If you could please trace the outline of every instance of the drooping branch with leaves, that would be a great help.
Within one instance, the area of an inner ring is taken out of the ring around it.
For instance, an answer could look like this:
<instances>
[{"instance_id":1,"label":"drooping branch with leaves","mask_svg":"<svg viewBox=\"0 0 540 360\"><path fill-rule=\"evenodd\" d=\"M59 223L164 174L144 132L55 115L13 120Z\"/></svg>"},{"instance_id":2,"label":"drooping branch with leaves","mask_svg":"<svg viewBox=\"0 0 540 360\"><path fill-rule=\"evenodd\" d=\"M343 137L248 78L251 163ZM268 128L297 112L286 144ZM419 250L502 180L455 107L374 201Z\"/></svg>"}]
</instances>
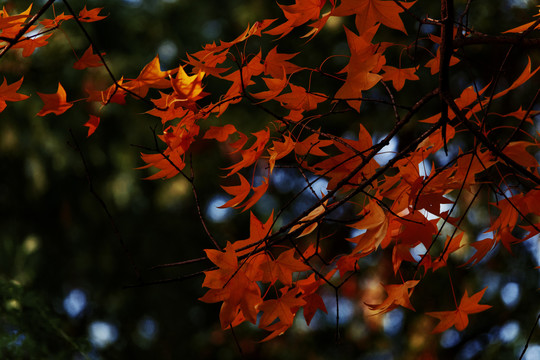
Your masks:
<instances>
[{"instance_id":1,"label":"drooping branch with leaves","mask_svg":"<svg viewBox=\"0 0 540 360\"><path fill-rule=\"evenodd\" d=\"M513 246L540 234L540 192L538 114L538 33L540 18L493 35L476 31L470 13L471 1L457 8L452 0L440 0L440 13L424 15L421 1L363 0L297 0L291 5L281 5L282 19L260 19L232 41L217 40L188 55L174 69L163 69L157 56L134 77L114 75L97 40L84 29L105 18L100 8L73 10L69 1L63 1L67 13L50 16L51 0L34 14L31 8L19 14L0 12L0 56L21 50L24 57L33 56L65 22L74 22L87 38L87 49L73 49L81 56L72 63L74 71L102 67L111 80L107 89L86 89L87 98L72 99L59 81L56 94L37 93L45 104L36 116L61 115L83 102L94 104L87 123L89 137L99 128L101 113L107 106L123 106L128 98L143 102L162 125L141 154L142 168L154 170L146 180L182 177L190 184L201 225L189 230L204 232L209 240L203 256L155 267L180 267L199 263L199 272L156 282L161 283L204 275L202 302L222 304L219 317L223 330L250 322L269 332L264 341L285 333L300 312L308 325L317 311L327 311L320 289L330 289L338 299L345 284L365 276L361 263L366 257L391 262L392 274L382 287L387 295L381 302L365 304L372 314L383 314L400 307L413 311L422 300L414 294L435 272L447 272L455 307L429 309L425 314L440 321L432 329L436 334L454 326L459 332L467 327L471 315L491 308L481 300L486 289L470 289L454 286L452 273L462 266L474 268L501 245L511 255ZM249 238L227 242L208 225L200 205L193 148L202 143L211 145L224 157L220 168L205 170L230 198L221 207L249 213ZM476 82L467 50L471 47L503 46L506 55L490 63L495 68L488 83ZM346 46L339 54L323 48L323 61L309 57L310 46L331 26ZM303 181L301 188L279 204L264 201L275 189L276 173ZM489 209L487 236L477 241L465 227L470 210L479 207ZM8 84L5 78L0 88L0 111L10 102L26 100L29 96L18 92L24 78ZM248 123L226 116L234 107L248 107L253 116ZM519 92L520 107L506 107L515 92ZM258 206L266 207L264 219L251 211ZM454 75L470 71L472 81ZM134 286L150 285L142 275ZM511 56L519 71L507 69ZM375 138L376 124L387 130ZM281 47L296 48L298 52L282 52ZM304 194L311 194L314 201L305 203ZM400 143L388 153L389 144Z\"/></svg>"}]
</instances>

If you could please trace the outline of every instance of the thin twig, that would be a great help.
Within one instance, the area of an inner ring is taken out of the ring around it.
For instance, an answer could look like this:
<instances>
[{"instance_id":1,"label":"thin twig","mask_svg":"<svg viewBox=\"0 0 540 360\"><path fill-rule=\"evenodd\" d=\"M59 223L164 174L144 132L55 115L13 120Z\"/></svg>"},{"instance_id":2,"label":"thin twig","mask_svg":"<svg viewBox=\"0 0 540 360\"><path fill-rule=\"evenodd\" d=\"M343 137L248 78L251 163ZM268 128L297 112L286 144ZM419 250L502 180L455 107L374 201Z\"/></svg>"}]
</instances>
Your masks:
<instances>
[{"instance_id":1,"label":"thin twig","mask_svg":"<svg viewBox=\"0 0 540 360\"><path fill-rule=\"evenodd\" d=\"M116 237L124 251L129 260L139 282L143 281L142 280L140 272L126 244L120 231L117 226L115 221L107 206L105 202L97 192L94 188L93 180L91 175L90 170L83 153L80 147L72 130L70 129L69 131L73 140L76 149L79 154L83 164L89 188L90 193L96 198L105 212L110 222Z\"/></svg>"}]
</instances>

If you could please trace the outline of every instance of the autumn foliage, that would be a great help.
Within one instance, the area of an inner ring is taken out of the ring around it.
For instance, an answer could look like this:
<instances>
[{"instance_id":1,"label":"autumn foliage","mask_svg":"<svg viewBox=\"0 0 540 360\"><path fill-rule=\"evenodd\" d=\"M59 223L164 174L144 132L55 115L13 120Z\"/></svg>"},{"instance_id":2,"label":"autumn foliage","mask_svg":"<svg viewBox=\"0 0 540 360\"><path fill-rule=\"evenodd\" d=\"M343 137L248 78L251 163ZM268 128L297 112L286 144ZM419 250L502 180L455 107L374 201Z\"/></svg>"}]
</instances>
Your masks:
<instances>
[{"instance_id":1,"label":"autumn foliage","mask_svg":"<svg viewBox=\"0 0 540 360\"><path fill-rule=\"evenodd\" d=\"M223 329L233 328L248 321L267 331L266 341L285 333L301 313L308 325L317 311L327 312L320 288L330 289L339 297L346 284L363 275L361 260L379 252L392 263L393 281L379 285L386 294L377 304L366 298L366 312L380 315L401 306L411 312L424 300L414 294L434 272L447 272L451 284L454 269L476 266L499 246L512 255L512 246L540 234L540 177L538 161L539 133L535 130L539 65L522 50L537 42L538 19L500 34L481 34L465 23L463 14L455 13L453 1L441 0L441 13L423 16L422 1L365 0L296 0L292 5L280 5L281 19L260 19L231 41L217 40L187 55L176 68L164 70L157 56L134 77L117 77L108 69L107 55L99 50L99 39L88 37L88 47L74 50L78 57L68 60L75 71L102 67L110 76L110 86L100 89L86 88L86 98L76 99L58 82L56 93L37 93L44 105L36 116L61 115L84 103L94 103L95 112L88 114L88 136L99 130L101 111L108 106L122 106L128 98L146 103L148 115L160 119L162 125L155 137L155 147L142 150L140 173L149 180L183 177L192 185L200 220L212 246L199 261L206 291L200 301L221 304L219 318ZM51 36L66 22L76 23L81 29L107 17L103 9L78 9L50 16L51 0L39 9L30 8L17 14L5 9L0 13L0 57L9 51L28 57L51 40ZM249 213L249 238L226 243L208 227L198 201L192 148L201 142L222 152L222 165L212 174L229 200L219 207ZM451 82L452 70L463 62L462 49L475 45L486 46L497 41L507 43L509 53L519 46L523 56L522 66L509 81L502 81L498 71L487 84ZM431 329L436 333L452 328L462 331L475 318L469 316L491 308L481 300L486 289L452 287L447 296L454 298L454 308L433 308L425 314L440 321ZM276 169L304 179L302 189L261 218L251 211L272 191ZM341 54L328 53L322 63L300 56L328 26L337 26L348 48ZM463 224L471 207L489 208L487 236L480 241L467 234ZM5 78L0 86L0 110L31 95L18 92L23 82L30 80L22 78L8 84ZM248 131L225 114L235 106L248 106L255 115ZM535 83L534 92L523 98L521 107L508 109L500 105L515 89ZM388 132L377 140L365 120L381 108L389 115L376 121L385 123ZM291 218L282 216L307 191L317 199ZM353 120L354 134L337 131L333 121L344 114ZM401 139L401 147L381 160L393 140ZM280 43L296 44L298 52L281 52ZM206 84L219 81L225 90L217 94ZM430 79L431 88L414 88L419 79ZM413 92L415 101L406 104L401 96L404 91ZM323 178L328 186L321 192L313 185ZM384 35L390 33L400 41L387 42ZM411 126L416 129L414 138L404 134ZM426 34L417 31L422 26L432 29Z\"/></svg>"}]
</instances>

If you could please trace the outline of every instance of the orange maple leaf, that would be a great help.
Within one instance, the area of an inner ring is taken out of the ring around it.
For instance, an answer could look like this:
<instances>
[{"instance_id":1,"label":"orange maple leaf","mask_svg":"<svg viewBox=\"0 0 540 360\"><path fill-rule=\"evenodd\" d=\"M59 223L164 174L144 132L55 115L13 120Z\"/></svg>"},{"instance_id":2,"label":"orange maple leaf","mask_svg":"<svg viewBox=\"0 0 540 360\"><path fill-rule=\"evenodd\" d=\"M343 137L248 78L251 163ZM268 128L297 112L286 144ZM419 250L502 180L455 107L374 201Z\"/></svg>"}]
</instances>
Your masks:
<instances>
[{"instance_id":1,"label":"orange maple leaf","mask_svg":"<svg viewBox=\"0 0 540 360\"><path fill-rule=\"evenodd\" d=\"M272 283L278 280L283 284L287 286L292 286L292 273L295 272L307 271L312 269L302 261L294 257L296 249L292 248L288 250L281 253L275 261L273 261L270 267L271 269Z\"/></svg>"},{"instance_id":2,"label":"orange maple leaf","mask_svg":"<svg viewBox=\"0 0 540 360\"><path fill-rule=\"evenodd\" d=\"M275 165L276 160L280 159L284 157L290 153L295 147L295 143L290 136L284 135L285 142L281 142L273 141L273 147L268 149L270 156L269 160L270 170L271 174Z\"/></svg>"},{"instance_id":3,"label":"orange maple leaf","mask_svg":"<svg viewBox=\"0 0 540 360\"><path fill-rule=\"evenodd\" d=\"M235 186L221 186L227 193L234 196L234 197L219 207L220 208L234 207L238 207L241 202L246 198L249 193L251 189L249 182L239 172L237 174L240 180L240 184Z\"/></svg>"},{"instance_id":4,"label":"orange maple leaf","mask_svg":"<svg viewBox=\"0 0 540 360\"><path fill-rule=\"evenodd\" d=\"M254 247L258 245L260 241L266 237L266 236L271 234L271 229L274 221L273 216L273 210L272 212L264 225L251 211L250 214L250 238L243 240L239 240L233 243L233 247L237 252L238 256L242 256L251 253Z\"/></svg>"},{"instance_id":5,"label":"orange maple leaf","mask_svg":"<svg viewBox=\"0 0 540 360\"><path fill-rule=\"evenodd\" d=\"M505 95L510 91L515 89L523 84L528 81L531 77L535 75L536 73L540 68L540 66L535 69L535 70L531 72L531 61L529 56L528 61L528 63L522 73L511 85L511 86L504 90L498 93L493 96L493 99L499 98Z\"/></svg>"},{"instance_id":6,"label":"orange maple leaf","mask_svg":"<svg viewBox=\"0 0 540 360\"><path fill-rule=\"evenodd\" d=\"M393 1L371 0L343 0L336 8L332 14L338 16L346 16L356 14L355 23L360 34L377 23L380 23L386 26L403 32L407 35L407 32L399 15L405 10ZM410 2L401 1L400 3L407 9L411 7L416 1Z\"/></svg>"},{"instance_id":7,"label":"orange maple leaf","mask_svg":"<svg viewBox=\"0 0 540 360\"><path fill-rule=\"evenodd\" d=\"M171 78L171 84L176 94L179 99L194 100L200 99L203 88L202 84L202 80L205 76L204 72L200 71L196 74L191 76L188 76L183 67L179 65L178 72L176 78Z\"/></svg>"},{"instance_id":8,"label":"orange maple leaf","mask_svg":"<svg viewBox=\"0 0 540 360\"><path fill-rule=\"evenodd\" d=\"M525 141L515 141L511 142L504 148L503 153L513 160L517 163L524 167L531 167L535 168L538 166L538 162L535 157L526 150L526 148L534 146L538 148L539 144L534 143Z\"/></svg>"},{"instance_id":9,"label":"orange maple leaf","mask_svg":"<svg viewBox=\"0 0 540 360\"><path fill-rule=\"evenodd\" d=\"M280 95L275 99L281 102L283 107L293 110L298 110L307 111L316 109L318 104L327 100L327 98L324 94L307 92L305 88L291 84L289 84L291 92Z\"/></svg>"},{"instance_id":10,"label":"orange maple leaf","mask_svg":"<svg viewBox=\"0 0 540 360\"><path fill-rule=\"evenodd\" d=\"M363 36L358 36L345 27L347 42L351 51L351 55L349 63L346 68L341 71L347 73L347 77L345 82L335 95L335 99L345 99L349 105L357 111L360 111L362 91L371 89L374 86L382 79L382 76L375 73L379 70L378 68L384 58L381 54L376 52L376 47L370 42L376 28L375 26L367 31Z\"/></svg>"},{"instance_id":11,"label":"orange maple leaf","mask_svg":"<svg viewBox=\"0 0 540 360\"><path fill-rule=\"evenodd\" d=\"M289 231L289 233L293 232L301 227L305 223L310 221L314 219L325 212L327 208L327 200L322 204L320 205L308 214L298 221L298 223L292 227ZM318 224L319 223L315 222L302 229L304 230L296 237L298 238L307 235L317 228Z\"/></svg>"},{"instance_id":12,"label":"orange maple leaf","mask_svg":"<svg viewBox=\"0 0 540 360\"><path fill-rule=\"evenodd\" d=\"M257 307L262 301L259 287L256 282L249 278L245 271L238 268L238 262L237 255L231 244L228 242L224 252L210 249L205 250L208 258L220 268L217 270L206 271L203 286L210 288L204 296L198 299L204 302L210 303L223 301L220 313L220 320L222 328L225 329L232 325L239 316L243 316L252 323L256 323L258 310Z\"/></svg>"},{"instance_id":13,"label":"orange maple leaf","mask_svg":"<svg viewBox=\"0 0 540 360\"><path fill-rule=\"evenodd\" d=\"M56 93L51 94L37 93L40 97L44 103L44 105L41 110L37 114L37 116L43 116L47 114L52 113L59 115L63 113L70 108L73 104L66 101L66 93L64 89L60 83L58 83L58 89Z\"/></svg>"},{"instance_id":14,"label":"orange maple leaf","mask_svg":"<svg viewBox=\"0 0 540 360\"><path fill-rule=\"evenodd\" d=\"M430 73L433 75L439 72L440 62L440 51L441 50L437 49L436 56L425 64L425 68L426 67L430 68ZM450 60L450 61L449 65L452 66L456 64L460 61L459 59L453 56L452 56Z\"/></svg>"},{"instance_id":15,"label":"orange maple leaf","mask_svg":"<svg viewBox=\"0 0 540 360\"><path fill-rule=\"evenodd\" d=\"M267 191L269 185L268 178L264 177L262 178L262 182L259 186L255 187L252 187L254 193L241 207L245 208L241 211L243 212L251 208Z\"/></svg>"},{"instance_id":16,"label":"orange maple leaf","mask_svg":"<svg viewBox=\"0 0 540 360\"><path fill-rule=\"evenodd\" d=\"M93 22L101 20L107 17L108 16L101 16L99 15L100 11L104 8L96 8L88 10L87 11L86 6L79 12L79 21L84 22Z\"/></svg>"},{"instance_id":17,"label":"orange maple leaf","mask_svg":"<svg viewBox=\"0 0 540 360\"><path fill-rule=\"evenodd\" d=\"M242 157L242 160L233 165L224 169L231 171L225 176L229 176L237 172L243 168L250 166L258 160L262 154L265 148L266 143L269 141L270 133L268 129L264 129L253 134L256 138L255 142L250 148L243 150L239 150Z\"/></svg>"},{"instance_id":18,"label":"orange maple leaf","mask_svg":"<svg viewBox=\"0 0 540 360\"><path fill-rule=\"evenodd\" d=\"M522 25L503 32L504 33L520 33L525 31L532 27L536 21L533 21ZM540 25L538 24L531 30L538 30ZM540 9L538 13L539 14L534 15L535 17L540 16Z\"/></svg>"},{"instance_id":19,"label":"orange maple leaf","mask_svg":"<svg viewBox=\"0 0 540 360\"><path fill-rule=\"evenodd\" d=\"M438 325L433 329L432 333L439 333L444 331L453 326L459 331L461 331L466 328L469 322L468 315L481 312L491 308L491 305L478 304L487 288L487 287L479 292L469 297L466 290L456 310L452 311L431 312L425 313L428 315L439 319L440 321Z\"/></svg>"},{"instance_id":20,"label":"orange maple leaf","mask_svg":"<svg viewBox=\"0 0 540 360\"><path fill-rule=\"evenodd\" d=\"M13 46L13 48L19 48L23 49L22 53L23 57L28 57L32 55L36 48L44 46L48 44L47 40L52 34L45 34L40 36L34 37L26 37L22 39Z\"/></svg>"},{"instance_id":21,"label":"orange maple leaf","mask_svg":"<svg viewBox=\"0 0 540 360\"><path fill-rule=\"evenodd\" d=\"M99 55L93 53L92 45L90 45L88 49L84 52L83 56L77 60L73 66L74 69L81 70L90 67L99 67L103 65L103 63ZM102 57L106 53L101 53Z\"/></svg>"},{"instance_id":22,"label":"orange maple leaf","mask_svg":"<svg viewBox=\"0 0 540 360\"><path fill-rule=\"evenodd\" d=\"M156 55L151 62L146 65L141 71L137 78L124 84L125 87L143 97L145 97L150 87L151 88L155 88L162 89L171 87L171 82L165 78L177 71L178 70L162 71L158 55Z\"/></svg>"},{"instance_id":23,"label":"orange maple leaf","mask_svg":"<svg viewBox=\"0 0 540 360\"><path fill-rule=\"evenodd\" d=\"M231 124L227 124L221 127L213 126L212 126L206 131L204 137L203 135L203 139L214 139L220 142L226 142L230 135L231 135L237 132L236 128Z\"/></svg>"},{"instance_id":24,"label":"orange maple leaf","mask_svg":"<svg viewBox=\"0 0 540 360\"><path fill-rule=\"evenodd\" d=\"M433 262L432 267L433 271L434 271L442 267L446 266L448 259L449 255L454 252L458 250L462 247L461 244L463 237L465 233L461 232L459 235L451 237L447 235L447 240L446 240L444 249L445 249L444 253L438 258Z\"/></svg>"},{"instance_id":25,"label":"orange maple leaf","mask_svg":"<svg viewBox=\"0 0 540 360\"><path fill-rule=\"evenodd\" d=\"M388 229L389 222L383 209L374 201L370 201L364 208L361 214L364 217L356 223L348 226L361 230L366 230L364 233L348 240L357 244L352 253L355 254L360 252L365 253L370 253L377 249L385 237Z\"/></svg>"},{"instance_id":26,"label":"orange maple leaf","mask_svg":"<svg viewBox=\"0 0 540 360\"><path fill-rule=\"evenodd\" d=\"M99 125L100 121L100 117L90 114L89 116L89 120L83 125L87 127L88 127L88 133L87 137L91 136L95 131Z\"/></svg>"},{"instance_id":27,"label":"orange maple leaf","mask_svg":"<svg viewBox=\"0 0 540 360\"><path fill-rule=\"evenodd\" d=\"M393 310L399 306L402 306L411 310L416 311L410 302L410 296L411 296L415 286L419 283L419 280L411 280L401 284L397 284L383 285L388 295L386 299L380 304L375 305L371 304L366 304L371 310L376 311L376 315L388 312Z\"/></svg>"},{"instance_id":28,"label":"orange maple leaf","mask_svg":"<svg viewBox=\"0 0 540 360\"><path fill-rule=\"evenodd\" d=\"M282 77L283 71L287 74L291 74L303 68L287 61L295 57L298 53L291 54L277 53L277 46L270 50L267 54L264 61L264 74L269 75L276 79Z\"/></svg>"},{"instance_id":29,"label":"orange maple leaf","mask_svg":"<svg viewBox=\"0 0 540 360\"><path fill-rule=\"evenodd\" d=\"M294 317L299 308L307 303L305 300L296 296L300 292L298 288L289 289L286 286L281 292L287 292L277 299L266 300L261 304L259 306L259 310L263 312L263 314L260 319L259 328L268 329L275 320L278 319L280 320L271 328L274 332L267 337L262 341L266 341L276 336L280 335L293 324Z\"/></svg>"},{"instance_id":30,"label":"orange maple leaf","mask_svg":"<svg viewBox=\"0 0 540 360\"><path fill-rule=\"evenodd\" d=\"M261 103L264 102L269 101L275 98L284 90L288 83L288 79L285 75L285 70L282 68L281 78L262 78L269 90L251 94L254 98L261 99Z\"/></svg>"},{"instance_id":31,"label":"orange maple leaf","mask_svg":"<svg viewBox=\"0 0 540 360\"><path fill-rule=\"evenodd\" d=\"M487 239L480 240L472 243L471 246L475 248L476 252L463 266L465 266L469 264L474 265L482 260L487 254L492 249L496 242L496 240L492 238L485 238Z\"/></svg>"},{"instance_id":32,"label":"orange maple leaf","mask_svg":"<svg viewBox=\"0 0 540 360\"><path fill-rule=\"evenodd\" d=\"M30 96L26 95L17 93L23 81L24 77L21 77L21 79L9 85L8 86L5 76L3 82L0 86L0 113L6 108L6 101L16 102L17 101L21 101L26 99Z\"/></svg>"},{"instance_id":33,"label":"orange maple leaf","mask_svg":"<svg viewBox=\"0 0 540 360\"><path fill-rule=\"evenodd\" d=\"M303 140L296 143L295 148L295 153L300 156L308 155L323 156L327 156L329 155L319 148L332 145L334 143L330 140L319 140L319 134L314 133L309 136Z\"/></svg>"},{"instance_id":34,"label":"orange maple leaf","mask_svg":"<svg viewBox=\"0 0 540 360\"><path fill-rule=\"evenodd\" d=\"M276 27L266 31L266 33L273 35L281 35L280 38L286 35L295 28L311 20L318 19L321 11L327 0L296 0L293 5L278 5L282 10L284 15L287 19L286 23L281 24Z\"/></svg>"},{"instance_id":35,"label":"orange maple leaf","mask_svg":"<svg viewBox=\"0 0 540 360\"><path fill-rule=\"evenodd\" d=\"M40 21L40 24L44 26L46 28L52 28L60 26L62 22L72 19L74 17L71 15L65 15L62 11L62 13L58 15L53 19L45 19Z\"/></svg>"},{"instance_id":36,"label":"orange maple leaf","mask_svg":"<svg viewBox=\"0 0 540 360\"><path fill-rule=\"evenodd\" d=\"M390 66L382 66L382 70L384 71L383 78L384 81L392 81L394 87L398 92L402 89L405 83L405 80L419 80L419 77L415 73L417 68L397 68Z\"/></svg>"}]
</instances>

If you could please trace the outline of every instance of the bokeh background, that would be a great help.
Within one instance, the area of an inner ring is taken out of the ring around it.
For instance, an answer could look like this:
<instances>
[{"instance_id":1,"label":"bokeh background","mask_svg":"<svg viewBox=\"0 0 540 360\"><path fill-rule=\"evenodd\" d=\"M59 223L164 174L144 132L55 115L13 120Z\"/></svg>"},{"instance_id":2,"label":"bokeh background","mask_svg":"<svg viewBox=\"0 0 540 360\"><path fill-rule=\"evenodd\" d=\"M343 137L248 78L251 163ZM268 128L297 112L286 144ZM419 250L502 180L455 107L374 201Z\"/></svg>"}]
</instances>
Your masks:
<instances>
[{"instance_id":1,"label":"bokeh background","mask_svg":"<svg viewBox=\"0 0 540 360\"><path fill-rule=\"evenodd\" d=\"M372 296L384 296L378 283L391 276L391 266L381 257L370 257L360 265L367 276L349 281L340 298L340 336L336 339L335 300L331 291L323 295L330 314L318 314L309 328L301 316L290 331L269 343L258 342L266 335L253 326L243 324L233 335L218 326L219 305L201 303L196 299L203 295L202 277L137 288L134 263L148 282L179 277L202 269L198 266L149 270L152 266L204 256L203 249L211 246L198 220L190 186L181 176L167 181L143 181L151 172L134 169L143 165L139 157L140 147L153 147L157 120L146 113L148 105L129 98L126 106L110 105L104 110L98 132L86 138L87 113L96 110L81 102L61 116L35 117L42 104L35 92L54 93L59 80L68 92L68 101L85 97L83 86L90 81L110 85L110 81L100 68L77 72L72 65L89 44L74 23L67 23L51 37L50 44L26 59L15 51L0 59L0 73L10 83L24 76L23 93L35 95L23 102L10 103L0 118L0 359L233 359L241 357L259 359L416 359L429 352L442 359L507 359L519 357L539 312L539 273L531 268L539 265L538 238L513 247L513 256L499 249L477 267L456 269L454 281L470 284L470 291L489 286L483 300L494 308L471 318L471 323L465 331L448 330L439 337L429 334L436 320L401 308L384 316L364 317L362 301ZM254 0L141 0L71 1L76 12L84 6L103 7L108 19L85 26L117 76L136 77L142 67L159 54L163 68L176 68L187 53L199 50L204 43L233 39L257 20L280 17L281 12L274 1ZM226 167L227 161L212 141L196 147L194 155L197 186L203 212L220 243L249 237L249 214L215 209L227 200L219 186L219 168ZM476 30L496 33L529 21L536 10L534 0L472 1L470 20ZM487 83L508 48L492 46L468 48L453 76L456 84ZM283 52L305 51L296 61L313 67L332 54L345 54L346 44L340 22L327 28L312 42L299 49L298 44L283 42L279 49ZM302 187L303 180L277 168L270 192L253 212L264 221L273 207ZM419 313L451 307L448 277L444 274L435 276L415 295L424 299L417 307ZM242 129L256 128L269 119L246 106L236 106L224 115L224 121L234 121ZM392 118L391 109L366 106L363 124L380 139L390 127L380 118ZM487 223L488 209L477 209L468 216L466 225L473 237L481 237ZM400 97L402 103L413 103L420 91L432 87L434 79L405 88ZM522 70L527 58L518 54L512 57L505 77L511 79ZM438 1L420 1L414 13L438 17ZM540 359L540 330L536 329L524 359ZM536 92L537 81L509 98L504 106L514 110L513 103ZM336 133L355 132L354 118L336 120ZM24 0L0 1L11 12L21 12L32 2ZM387 149L391 154L416 133L412 127ZM112 217L108 216L89 188L89 178L97 195L104 201ZM388 29L381 34L392 41L401 34ZM539 50L531 51L533 64L540 64ZM295 207L298 211L312 200L308 195ZM60 1L54 6L57 14L66 10ZM336 58L332 66L341 67L347 60ZM35 0L33 13L46 1ZM455 264L464 263L470 254L454 260ZM267 50L278 43L267 41L263 45ZM407 28L414 29L414 24L404 17ZM455 1L461 11L466 1ZM216 92L223 84L211 84ZM433 30L423 26L422 34ZM324 192L325 182L317 183Z\"/></svg>"}]
</instances>

